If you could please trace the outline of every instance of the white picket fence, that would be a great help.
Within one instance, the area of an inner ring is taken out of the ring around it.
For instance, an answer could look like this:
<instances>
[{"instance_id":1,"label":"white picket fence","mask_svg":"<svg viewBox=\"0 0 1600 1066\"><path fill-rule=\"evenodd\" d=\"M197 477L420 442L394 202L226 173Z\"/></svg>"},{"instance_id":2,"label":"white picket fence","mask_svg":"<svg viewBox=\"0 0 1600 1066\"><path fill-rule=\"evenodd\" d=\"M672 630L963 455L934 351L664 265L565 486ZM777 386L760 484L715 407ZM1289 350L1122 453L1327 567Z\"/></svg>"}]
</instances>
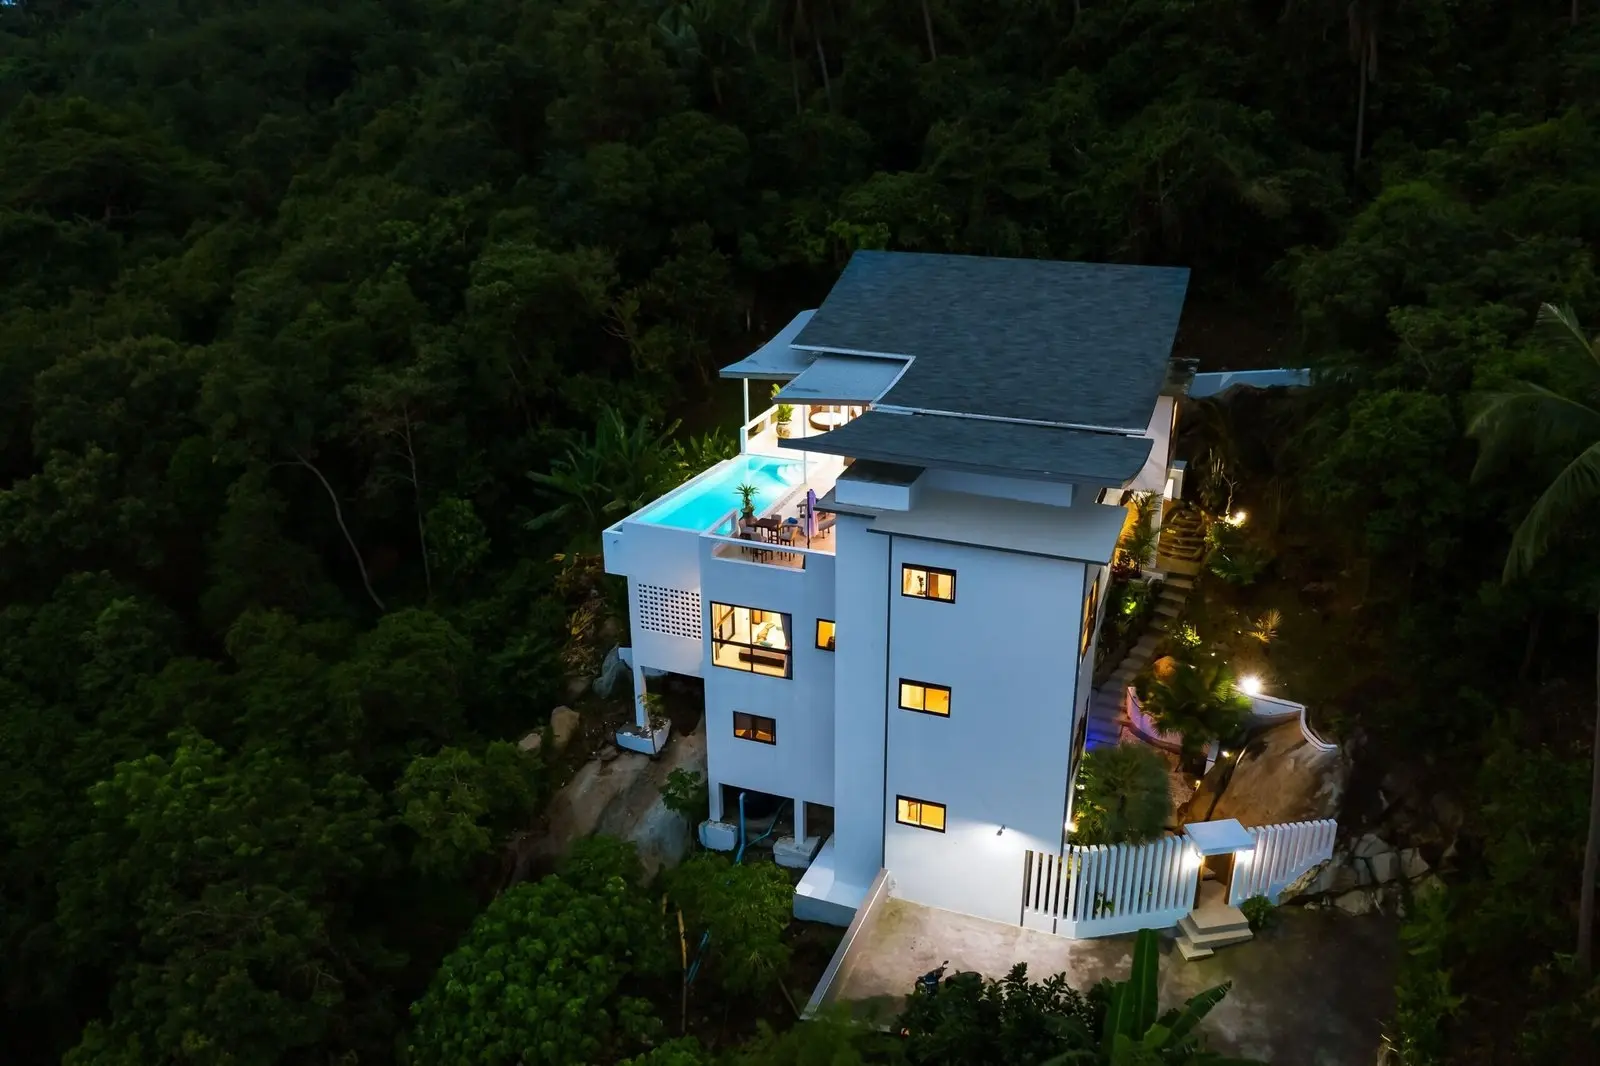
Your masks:
<instances>
[{"instance_id":1,"label":"white picket fence","mask_svg":"<svg viewBox=\"0 0 1600 1066\"><path fill-rule=\"evenodd\" d=\"M1190 911L1195 900L1200 857L1186 839L1173 836L1138 845L1070 846L1062 856L1030 851L1025 856L1021 925L1074 938L1098 937L1171 926Z\"/></svg>"},{"instance_id":2,"label":"white picket fence","mask_svg":"<svg viewBox=\"0 0 1600 1066\"><path fill-rule=\"evenodd\" d=\"M1247 829L1255 841L1255 850L1236 854L1228 902L1235 906L1254 896L1265 896L1274 903L1289 884L1319 863L1332 857L1338 823L1330 818L1322 820L1261 826Z\"/></svg>"}]
</instances>

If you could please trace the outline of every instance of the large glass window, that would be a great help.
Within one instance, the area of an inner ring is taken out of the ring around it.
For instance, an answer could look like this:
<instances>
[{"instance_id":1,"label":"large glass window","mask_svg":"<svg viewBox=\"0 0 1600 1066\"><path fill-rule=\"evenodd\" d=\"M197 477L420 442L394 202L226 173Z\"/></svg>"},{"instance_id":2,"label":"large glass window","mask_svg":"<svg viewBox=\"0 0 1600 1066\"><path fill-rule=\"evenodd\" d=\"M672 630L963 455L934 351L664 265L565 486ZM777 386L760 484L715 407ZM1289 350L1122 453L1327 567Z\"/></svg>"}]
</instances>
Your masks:
<instances>
[{"instance_id":1,"label":"large glass window","mask_svg":"<svg viewBox=\"0 0 1600 1066\"><path fill-rule=\"evenodd\" d=\"M816 626L816 647L822 650L835 651L835 621L818 618Z\"/></svg>"},{"instance_id":2,"label":"large glass window","mask_svg":"<svg viewBox=\"0 0 1600 1066\"><path fill-rule=\"evenodd\" d=\"M902 568L902 594L906 596L950 602L954 602L955 571L905 563Z\"/></svg>"},{"instance_id":3,"label":"large glass window","mask_svg":"<svg viewBox=\"0 0 1600 1066\"><path fill-rule=\"evenodd\" d=\"M896 820L901 824L909 825L944 833L946 824L946 807L942 804L901 796L897 796Z\"/></svg>"},{"instance_id":4,"label":"large glass window","mask_svg":"<svg viewBox=\"0 0 1600 1066\"><path fill-rule=\"evenodd\" d=\"M899 683L899 706L904 709L942 716L950 716L951 692L949 687L902 679Z\"/></svg>"},{"instance_id":5,"label":"large glass window","mask_svg":"<svg viewBox=\"0 0 1600 1066\"><path fill-rule=\"evenodd\" d=\"M784 678L791 677L791 644L787 635L790 627L790 615L741 606L713 602L711 606L712 628L712 657L714 665Z\"/></svg>"},{"instance_id":6,"label":"large glass window","mask_svg":"<svg viewBox=\"0 0 1600 1066\"><path fill-rule=\"evenodd\" d=\"M734 712L733 719L735 736L739 738L769 744L776 744L776 721L772 718L741 712Z\"/></svg>"}]
</instances>

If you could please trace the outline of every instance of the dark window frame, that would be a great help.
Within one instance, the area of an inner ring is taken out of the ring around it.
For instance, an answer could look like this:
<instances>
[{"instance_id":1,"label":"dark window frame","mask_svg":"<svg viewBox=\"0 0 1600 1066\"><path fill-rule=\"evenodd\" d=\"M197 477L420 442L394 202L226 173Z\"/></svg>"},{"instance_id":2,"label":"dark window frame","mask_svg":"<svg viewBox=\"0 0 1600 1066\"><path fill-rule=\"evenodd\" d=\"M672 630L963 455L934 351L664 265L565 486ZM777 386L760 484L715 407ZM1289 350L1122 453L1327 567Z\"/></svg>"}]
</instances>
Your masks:
<instances>
[{"instance_id":1,"label":"dark window frame","mask_svg":"<svg viewBox=\"0 0 1600 1066\"><path fill-rule=\"evenodd\" d=\"M928 601L953 604L956 600L956 584L957 572L953 569L906 562L902 562L901 594L903 597L914 598ZM906 573L912 570L921 571L926 575L944 575L950 579L950 595L948 599L923 593L919 594L906 591Z\"/></svg>"},{"instance_id":2,"label":"dark window frame","mask_svg":"<svg viewBox=\"0 0 1600 1066\"><path fill-rule=\"evenodd\" d=\"M736 739L776 746L777 723L776 719L768 716L757 715L750 712L737 711L733 713L733 730ZM765 723L770 724L770 740L763 739L757 734L761 731L756 723ZM740 732L740 721L741 717L748 721L748 736Z\"/></svg>"},{"instance_id":3,"label":"dark window frame","mask_svg":"<svg viewBox=\"0 0 1600 1066\"><path fill-rule=\"evenodd\" d=\"M911 796L897 794L895 798L896 802L895 817L896 824L943 834L948 826L948 808L946 804L926 800ZM943 815L941 827L935 828L915 821L907 821L900 817L900 806L901 801L917 804L921 807L931 807L938 808Z\"/></svg>"},{"instance_id":4,"label":"dark window frame","mask_svg":"<svg viewBox=\"0 0 1600 1066\"><path fill-rule=\"evenodd\" d=\"M897 681L897 701L899 709L925 714L947 720L953 712L953 693L950 686L902 677ZM924 703L928 690L941 691L945 693L948 710L943 712L908 706L903 703L904 694L903 689L907 685L920 686L924 691Z\"/></svg>"},{"instance_id":5,"label":"dark window frame","mask_svg":"<svg viewBox=\"0 0 1600 1066\"><path fill-rule=\"evenodd\" d=\"M776 679L792 680L794 664L793 618L790 613L719 601L708 601L710 622L708 639L711 643L713 666ZM776 615L781 619L785 636L789 646L782 650L719 636L717 614L718 607L734 610L742 609L751 612L750 624L752 631L757 623L754 615ZM719 645L741 649L749 653L753 660L743 665L730 665L716 661L716 650ZM753 658L758 652L770 656L782 656L784 660L784 673L780 675L755 669Z\"/></svg>"}]
</instances>

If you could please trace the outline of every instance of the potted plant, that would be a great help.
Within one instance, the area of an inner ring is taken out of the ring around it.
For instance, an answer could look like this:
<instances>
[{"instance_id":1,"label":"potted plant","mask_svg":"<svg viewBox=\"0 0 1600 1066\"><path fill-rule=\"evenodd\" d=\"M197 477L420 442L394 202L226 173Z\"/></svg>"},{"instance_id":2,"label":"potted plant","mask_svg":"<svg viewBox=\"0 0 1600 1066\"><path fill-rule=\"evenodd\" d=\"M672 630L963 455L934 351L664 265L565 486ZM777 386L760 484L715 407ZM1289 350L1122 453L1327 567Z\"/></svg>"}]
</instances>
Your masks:
<instances>
[{"instance_id":1,"label":"potted plant","mask_svg":"<svg viewBox=\"0 0 1600 1066\"><path fill-rule=\"evenodd\" d=\"M741 510L742 520L747 523L754 519L754 499L759 490L754 484L746 483L738 486L736 490L741 502Z\"/></svg>"},{"instance_id":2,"label":"potted plant","mask_svg":"<svg viewBox=\"0 0 1600 1066\"><path fill-rule=\"evenodd\" d=\"M793 416L793 406L786 403L777 403L774 412L773 421L778 438L788 438L790 434L790 426ZM772 399L776 399L781 386L775 384L772 388Z\"/></svg>"}]
</instances>

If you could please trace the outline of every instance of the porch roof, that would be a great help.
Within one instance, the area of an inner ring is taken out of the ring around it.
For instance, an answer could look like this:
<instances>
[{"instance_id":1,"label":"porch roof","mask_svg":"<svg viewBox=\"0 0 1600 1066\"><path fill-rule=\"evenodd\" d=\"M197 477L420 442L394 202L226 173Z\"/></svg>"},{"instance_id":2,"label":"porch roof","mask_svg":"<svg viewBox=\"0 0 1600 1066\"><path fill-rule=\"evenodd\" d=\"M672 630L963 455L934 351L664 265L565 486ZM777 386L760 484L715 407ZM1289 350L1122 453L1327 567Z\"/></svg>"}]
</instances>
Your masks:
<instances>
[{"instance_id":1,"label":"porch roof","mask_svg":"<svg viewBox=\"0 0 1600 1066\"><path fill-rule=\"evenodd\" d=\"M1223 819L1214 821L1190 823L1184 827L1184 833L1203 856L1211 856L1255 849L1255 840L1237 819Z\"/></svg>"}]
</instances>

